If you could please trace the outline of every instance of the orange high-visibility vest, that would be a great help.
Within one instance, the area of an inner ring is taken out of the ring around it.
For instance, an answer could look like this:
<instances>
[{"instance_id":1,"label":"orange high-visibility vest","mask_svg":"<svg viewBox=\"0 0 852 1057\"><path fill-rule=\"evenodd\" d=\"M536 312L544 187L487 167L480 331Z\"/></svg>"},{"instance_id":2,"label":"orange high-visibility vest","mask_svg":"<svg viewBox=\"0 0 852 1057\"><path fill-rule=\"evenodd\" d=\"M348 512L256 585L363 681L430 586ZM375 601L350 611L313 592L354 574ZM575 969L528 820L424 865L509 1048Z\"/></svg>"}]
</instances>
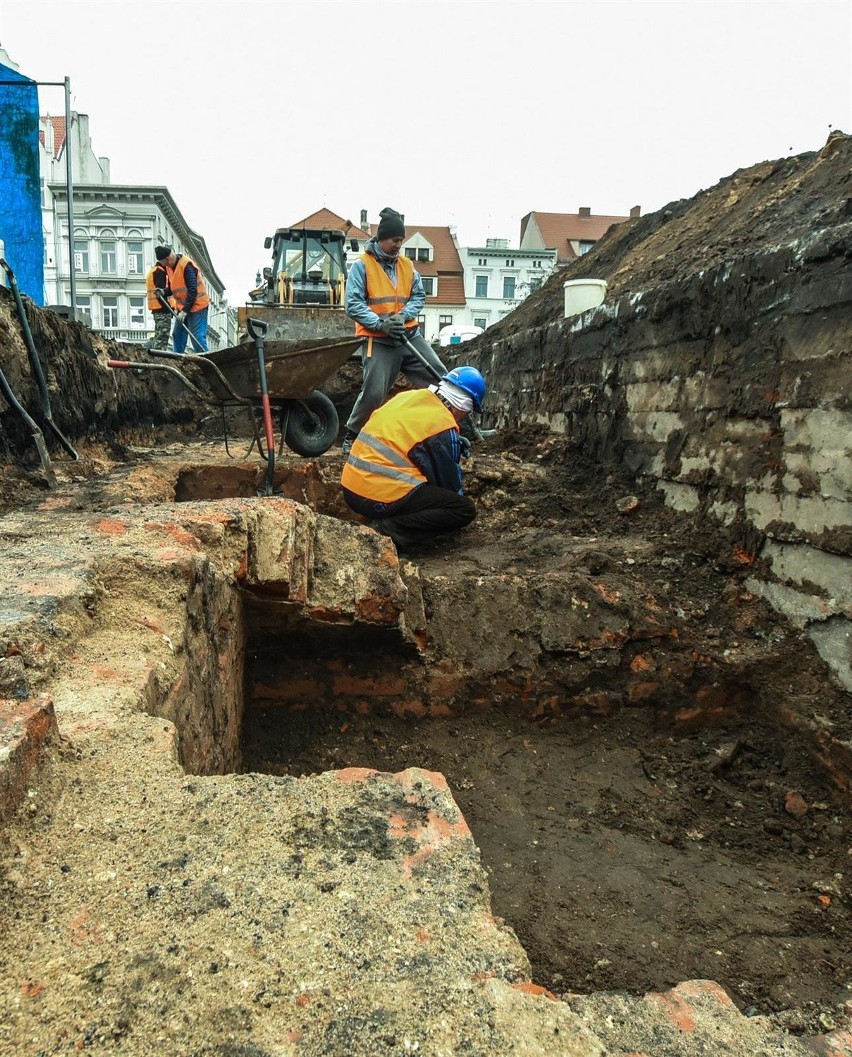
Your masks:
<instances>
[{"instance_id":1,"label":"orange high-visibility vest","mask_svg":"<svg viewBox=\"0 0 852 1057\"><path fill-rule=\"evenodd\" d=\"M191 264L197 269L197 289L196 298L191 310L193 312L201 310L209 305L209 299L201 272L196 263L185 255L181 255L174 268L169 270L170 285L175 304L174 306L177 311L183 310L187 295L185 272L186 265Z\"/></svg>"},{"instance_id":2,"label":"orange high-visibility vest","mask_svg":"<svg viewBox=\"0 0 852 1057\"><path fill-rule=\"evenodd\" d=\"M368 307L378 315L390 315L402 312L411 294L413 284L414 266L409 258L402 256L397 257L396 270L397 283L396 287L379 262L372 254L366 253L361 255L366 271L366 300ZM383 332L370 329L356 321L355 330L357 336L384 337ZM418 325L418 320L406 320L406 329L415 329Z\"/></svg>"},{"instance_id":3,"label":"orange high-visibility vest","mask_svg":"<svg viewBox=\"0 0 852 1057\"><path fill-rule=\"evenodd\" d=\"M449 429L459 430L456 420L444 403L430 389L418 389L399 394L374 412L354 441L342 474L341 485L362 498L389 504L403 498L420 485L428 482L426 477L407 455L416 444Z\"/></svg>"},{"instance_id":4,"label":"orange high-visibility vest","mask_svg":"<svg viewBox=\"0 0 852 1057\"><path fill-rule=\"evenodd\" d=\"M166 288L162 292L166 294L168 304L174 309L174 298L168 295L168 273L164 264L158 262L149 271L146 277L147 301L147 306L150 311L161 311L165 310L163 305L157 296L157 289L162 289L155 286L154 277L156 271L161 270L166 278Z\"/></svg>"}]
</instances>

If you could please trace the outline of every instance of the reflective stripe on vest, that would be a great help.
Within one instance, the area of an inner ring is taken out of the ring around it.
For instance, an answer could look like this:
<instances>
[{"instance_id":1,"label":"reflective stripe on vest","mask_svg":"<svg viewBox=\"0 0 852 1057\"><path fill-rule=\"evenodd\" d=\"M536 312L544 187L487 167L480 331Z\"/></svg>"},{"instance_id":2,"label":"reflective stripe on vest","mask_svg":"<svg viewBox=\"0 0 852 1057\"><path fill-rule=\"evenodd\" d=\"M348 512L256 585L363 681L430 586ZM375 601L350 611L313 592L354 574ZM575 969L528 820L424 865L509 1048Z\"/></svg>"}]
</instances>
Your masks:
<instances>
[{"instance_id":1,"label":"reflective stripe on vest","mask_svg":"<svg viewBox=\"0 0 852 1057\"><path fill-rule=\"evenodd\" d=\"M186 301L187 293L185 271L187 264L191 264L196 268L197 276L197 284L196 299L192 306L191 312L199 311L209 305L209 299L204 281L200 271L194 261L186 255L181 255L173 269L169 271L170 284L176 310L181 311Z\"/></svg>"},{"instance_id":2,"label":"reflective stripe on vest","mask_svg":"<svg viewBox=\"0 0 852 1057\"><path fill-rule=\"evenodd\" d=\"M363 498L382 503L392 503L407 496L413 489L427 482L427 477L407 456L416 444L448 429L459 429L455 418L438 397L427 388L400 394L375 411L354 442L341 479L342 486Z\"/></svg>"},{"instance_id":3,"label":"reflective stripe on vest","mask_svg":"<svg viewBox=\"0 0 852 1057\"><path fill-rule=\"evenodd\" d=\"M164 277L166 277L166 290L168 287L168 274L164 265L154 265L149 271L146 277L147 301L147 306L150 311L161 311L165 309L157 296L157 289L162 289L155 286L154 280L154 276L157 271L162 271ZM167 296L167 301L170 306L174 308L174 299ZM165 295L166 291L164 288L163 292Z\"/></svg>"},{"instance_id":4,"label":"reflective stripe on vest","mask_svg":"<svg viewBox=\"0 0 852 1057\"><path fill-rule=\"evenodd\" d=\"M396 257L396 286L373 254L365 253L360 258L365 267L365 297L368 307L378 315L390 315L402 312L411 294L414 274L414 265L409 258L402 256ZM382 332L368 328L357 321L355 327L357 336L386 337ZM418 325L417 320L410 320L406 322L406 329L414 329Z\"/></svg>"}]
</instances>

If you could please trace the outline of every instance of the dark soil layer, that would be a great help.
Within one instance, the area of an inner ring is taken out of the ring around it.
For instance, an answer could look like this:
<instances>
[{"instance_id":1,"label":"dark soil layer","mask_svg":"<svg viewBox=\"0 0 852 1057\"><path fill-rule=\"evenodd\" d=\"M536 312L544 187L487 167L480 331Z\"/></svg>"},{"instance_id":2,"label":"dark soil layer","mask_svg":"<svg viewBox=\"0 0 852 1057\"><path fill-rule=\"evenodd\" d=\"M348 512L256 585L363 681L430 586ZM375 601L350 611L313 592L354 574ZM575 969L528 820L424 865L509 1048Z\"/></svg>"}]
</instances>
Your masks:
<instances>
[{"instance_id":1,"label":"dark soil layer","mask_svg":"<svg viewBox=\"0 0 852 1057\"><path fill-rule=\"evenodd\" d=\"M847 890L852 828L833 787L788 736L753 723L678 737L654 728L650 715L630 710L597 724L556 717L543 724L495 712L422 723L333 713L260 710L247 714L244 770L297 775L347 767L369 767L391 772L412 766L443 772L472 830L490 877L494 911L514 928L529 955L537 981L555 991L660 990L689 978L716 979L748 1012L835 1007L847 1000L852 970L852 925Z\"/></svg>"}]
</instances>

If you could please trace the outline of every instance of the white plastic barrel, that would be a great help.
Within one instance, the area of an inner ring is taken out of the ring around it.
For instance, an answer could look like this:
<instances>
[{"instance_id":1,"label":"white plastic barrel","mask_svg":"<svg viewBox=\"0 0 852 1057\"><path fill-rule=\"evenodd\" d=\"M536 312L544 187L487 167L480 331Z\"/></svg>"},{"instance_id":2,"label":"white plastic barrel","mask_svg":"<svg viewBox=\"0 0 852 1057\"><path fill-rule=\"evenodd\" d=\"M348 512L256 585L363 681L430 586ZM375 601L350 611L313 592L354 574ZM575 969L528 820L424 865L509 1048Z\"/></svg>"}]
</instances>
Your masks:
<instances>
[{"instance_id":1,"label":"white plastic barrel","mask_svg":"<svg viewBox=\"0 0 852 1057\"><path fill-rule=\"evenodd\" d=\"M603 303L606 295L607 285L606 281L593 279L569 280L563 283L564 291L565 315L566 318L582 313Z\"/></svg>"}]
</instances>

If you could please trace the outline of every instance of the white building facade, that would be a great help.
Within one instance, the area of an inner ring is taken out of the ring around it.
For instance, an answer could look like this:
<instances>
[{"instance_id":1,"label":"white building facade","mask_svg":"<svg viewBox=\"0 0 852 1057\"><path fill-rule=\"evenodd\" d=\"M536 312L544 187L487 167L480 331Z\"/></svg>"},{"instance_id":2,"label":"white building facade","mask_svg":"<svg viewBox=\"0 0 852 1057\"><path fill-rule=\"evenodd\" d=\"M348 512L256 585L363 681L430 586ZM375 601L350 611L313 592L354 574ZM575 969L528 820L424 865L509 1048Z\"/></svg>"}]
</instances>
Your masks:
<instances>
[{"instance_id":1,"label":"white building facade","mask_svg":"<svg viewBox=\"0 0 852 1057\"><path fill-rule=\"evenodd\" d=\"M111 184L108 159L95 157L88 133L88 116L73 114L71 132L73 215L73 237L69 239L64 130L64 120L60 126L61 143L57 158L56 119L42 119L42 207L45 254L45 304L57 308L71 305L71 265L74 269L77 319L113 340L144 343L153 335L153 320L147 308L146 276L154 261L154 247L165 243L193 259L202 271L211 301L208 313L208 342L211 350L236 345L236 314L224 297L224 286L213 268L203 238L189 228L166 187Z\"/></svg>"},{"instance_id":2,"label":"white building facade","mask_svg":"<svg viewBox=\"0 0 852 1057\"><path fill-rule=\"evenodd\" d=\"M486 329L505 317L533 292L540 288L553 271L556 263L556 251L547 249L525 250L510 247L507 239L487 239L485 247L466 247L459 250L464 270L465 306L465 319L454 321Z\"/></svg>"}]
</instances>

